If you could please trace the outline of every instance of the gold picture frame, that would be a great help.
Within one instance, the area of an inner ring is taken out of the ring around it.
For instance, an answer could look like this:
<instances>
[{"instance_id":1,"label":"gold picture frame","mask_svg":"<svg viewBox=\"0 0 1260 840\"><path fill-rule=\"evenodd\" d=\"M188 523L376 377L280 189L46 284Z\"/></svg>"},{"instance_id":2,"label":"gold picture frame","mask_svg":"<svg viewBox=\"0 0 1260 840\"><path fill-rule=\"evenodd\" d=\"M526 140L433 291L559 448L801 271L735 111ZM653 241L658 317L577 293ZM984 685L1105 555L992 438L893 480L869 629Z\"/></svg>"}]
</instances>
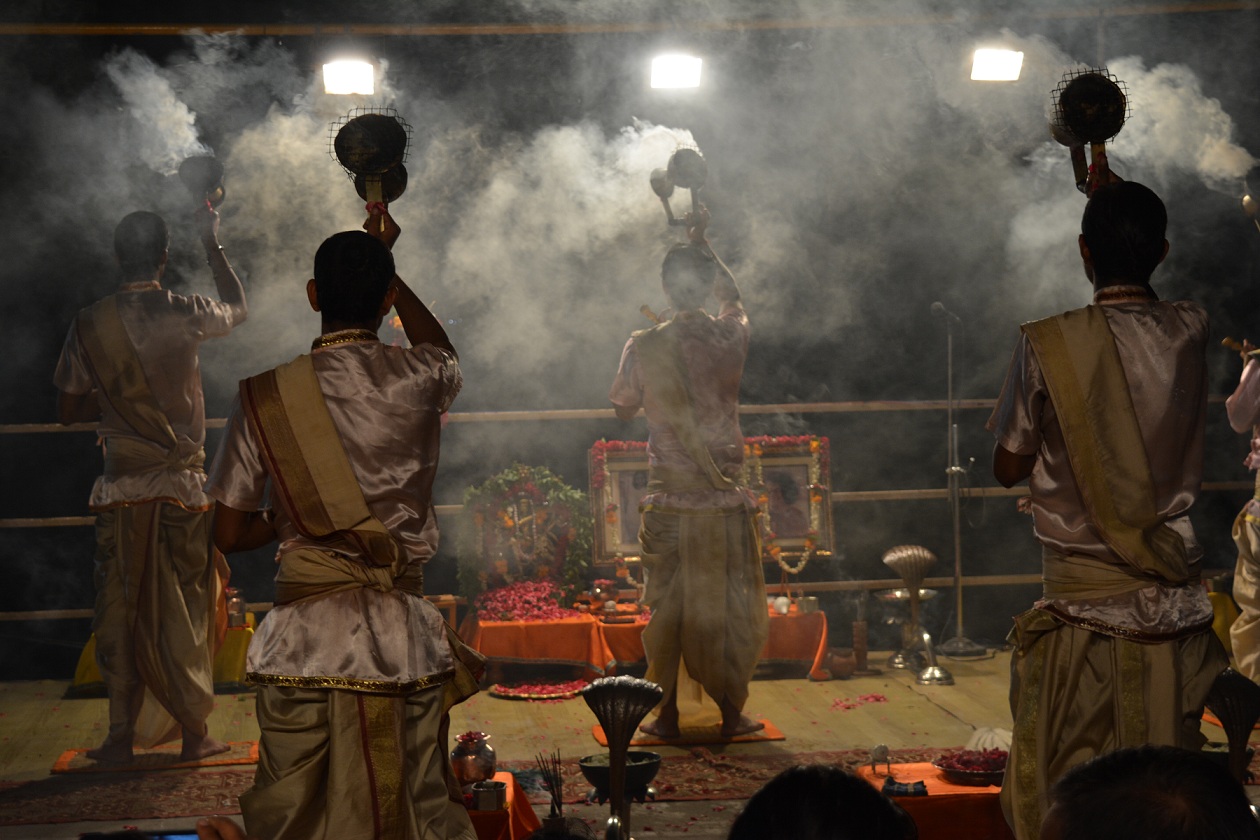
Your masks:
<instances>
[{"instance_id":1,"label":"gold picture frame","mask_svg":"<svg viewBox=\"0 0 1260 840\"><path fill-rule=\"evenodd\" d=\"M763 558L766 562L799 560L832 553L835 537L830 492L829 439L818 436L758 436L745 438L745 456L741 482L756 495L763 517ZM639 504L646 491L648 464L646 445L643 441L615 441L597 440L588 453L590 493L594 523L593 561L600 564L638 561Z\"/></svg>"},{"instance_id":2,"label":"gold picture frame","mask_svg":"<svg viewBox=\"0 0 1260 840\"><path fill-rule=\"evenodd\" d=\"M594 524L593 559L595 563L621 562L638 559L640 551L638 538L639 504L646 491L648 460L645 443L640 441L612 441L600 440L588 452L592 509Z\"/></svg>"}]
</instances>

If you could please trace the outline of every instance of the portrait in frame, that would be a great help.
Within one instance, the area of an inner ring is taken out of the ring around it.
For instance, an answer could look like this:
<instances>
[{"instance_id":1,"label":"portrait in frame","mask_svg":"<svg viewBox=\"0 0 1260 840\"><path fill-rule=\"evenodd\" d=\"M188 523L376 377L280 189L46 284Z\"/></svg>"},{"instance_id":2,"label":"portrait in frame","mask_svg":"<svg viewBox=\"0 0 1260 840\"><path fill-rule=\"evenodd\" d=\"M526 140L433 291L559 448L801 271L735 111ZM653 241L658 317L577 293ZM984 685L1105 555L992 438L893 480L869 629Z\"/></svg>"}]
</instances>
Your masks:
<instances>
[{"instance_id":1,"label":"portrait in frame","mask_svg":"<svg viewBox=\"0 0 1260 840\"><path fill-rule=\"evenodd\" d=\"M781 561L783 556L798 557L830 554L834 545L834 528L830 496L829 439L817 436L760 436L746 438L743 481L757 495L765 526L763 553L765 561Z\"/></svg>"},{"instance_id":2,"label":"portrait in frame","mask_svg":"<svg viewBox=\"0 0 1260 840\"><path fill-rule=\"evenodd\" d=\"M594 560L597 564L638 558L640 551L638 536L640 519L639 504L646 491L648 475L648 461L645 441L608 441L600 440L588 452L592 508L595 527Z\"/></svg>"},{"instance_id":3,"label":"portrait in frame","mask_svg":"<svg viewBox=\"0 0 1260 840\"><path fill-rule=\"evenodd\" d=\"M783 555L798 557L830 554L834 545L834 528L830 496L829 439L817 436L762 436L745 438L745 461L740 481L756 495L764 524L763 558L768 562L780 560ZM646 490L648 463L645 441L597 441L588 454L592 508L595 523L594 562L599 563L638 558L639 504Z\"/></svg>"}]
</instances>

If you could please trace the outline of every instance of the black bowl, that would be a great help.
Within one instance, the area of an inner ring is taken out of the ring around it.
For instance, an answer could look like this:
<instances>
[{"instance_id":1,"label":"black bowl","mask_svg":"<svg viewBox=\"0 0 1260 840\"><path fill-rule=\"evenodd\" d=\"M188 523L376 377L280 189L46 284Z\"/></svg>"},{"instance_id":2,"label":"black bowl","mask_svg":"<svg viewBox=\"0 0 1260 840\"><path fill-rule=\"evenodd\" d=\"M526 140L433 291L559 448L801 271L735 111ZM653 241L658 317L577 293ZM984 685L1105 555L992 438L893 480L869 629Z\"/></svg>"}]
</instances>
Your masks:
<instances>
[{"instance_id":1,"label":"black bowl","mask_svg":"<svg viewBox=\"0 0 1260 840\"><path fill-rule=\"evenodd\" d=\"M627 763L625 777L625 795L643 802L647 794L648 787L659 771L661 756L656 752L629 750L627 754ZM601 753L584 757L579 760L579 767L584 777L595 789L595 795L601 802L607 798L611 784L610 779L609 753Z\"/></svg>"}]
</instances>

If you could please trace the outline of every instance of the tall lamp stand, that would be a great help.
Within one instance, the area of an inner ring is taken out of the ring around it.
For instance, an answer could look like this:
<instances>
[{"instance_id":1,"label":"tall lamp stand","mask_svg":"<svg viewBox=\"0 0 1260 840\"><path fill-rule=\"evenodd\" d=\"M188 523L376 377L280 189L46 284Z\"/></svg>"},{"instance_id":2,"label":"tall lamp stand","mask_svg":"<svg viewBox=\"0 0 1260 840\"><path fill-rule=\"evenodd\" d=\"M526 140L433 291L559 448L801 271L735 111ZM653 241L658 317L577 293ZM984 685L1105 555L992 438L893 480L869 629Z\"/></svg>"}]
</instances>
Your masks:
<instances>
[{"instance_id":1,"label":"tall lamp stand","mask_svg":"<svg viewBox=\"0 0 1260 840\"><path fill-rule=\"evenodd\" d=\"M953 333L958 317L944 308L943 304L935 303L932 311L944 314L947 327L947 432L949 463L946 472L948 479L949 500L951 507L954 545L954 578L956 627L954 636L940 644L937 649L942 655L959 659L987 657L987 649L967 638L964 630L961 531L961 483L967 469L959 463L958 446L958 426L954 421L955 399L954 394Z\"/></svg>"}]
</instances>

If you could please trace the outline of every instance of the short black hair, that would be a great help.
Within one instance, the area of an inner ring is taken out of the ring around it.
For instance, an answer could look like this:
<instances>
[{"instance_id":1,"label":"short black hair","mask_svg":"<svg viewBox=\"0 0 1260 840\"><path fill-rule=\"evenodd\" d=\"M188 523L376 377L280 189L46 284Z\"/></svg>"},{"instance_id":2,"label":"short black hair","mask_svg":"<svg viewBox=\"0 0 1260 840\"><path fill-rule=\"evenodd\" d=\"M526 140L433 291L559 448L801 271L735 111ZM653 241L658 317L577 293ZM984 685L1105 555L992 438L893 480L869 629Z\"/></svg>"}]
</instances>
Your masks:
<instances>
[{"instance_id":1,"label":"short black hair","mask_svg":"<svg viewBox=\"0 0 1260 840\"><path fill-rule=\"evenodd\" d=\"M1088 201L1082 219L1082 234L1091 256L1097 278L1146 283L1163 257L1167 218L1166 209L1162 201L1152 190L1137 182L1128 181L1106 184L1096 189Z\"/></svg>"},{"instance_id":2,"label":"short black hair","mask_svg":"<svg viewBox=\"0 0 1260 840\"><path fill-rule=\"evenodd\" d=\"M1116 750L1073 768L1056 783L1049 794L1063 837L1080 840L1239 840L1260 838L1260 825L1253 814L1244 788L1233 778L1223 764L1204 753L1187 751L1172 746L1145 746Z\"/></svg>"},{"instance_id":3,"label":"short black hair","mask_svg":"<svg viewBox=\"0 0 1260 840\"><path fill-rule=\"evenodd\" d=\"M727 840L917 840L918 834L914 821L898 804L878 791L868 782L839 767L824 765L798 765L785 770L767 783L750 798L730 829Z\"/></svg>"},{"instance_id":4,"label":"short black hair","mask_svg":"<svg viewBox=\"0 0 1260 840\"><path fill-rule=\"evenodd\" d=\"M325 319L349 323L364 323L376 319L395 272L394 260L390 251L382 242L362 231L347 231L335 234L324 241L316 252L314 264L314 275L320 310Z\"/></svg>"},{"instance_id":5,"label":"short black hair","mask_svg":"<svg viewBox=\"0 0 1260 840\"><path fill-rule=\"evenodd\" d=\"M162 217L149 211L136 211L125 216L117 225L114 232L114 251L124 276L130 278L142 275L148 276L157 271L169 244L168 228Z\"/></svg>"},{"instance_id":6,"label":"short black hair","mask_svg":"<svg viewBox=\"0 0 1260 840\"><path fill-rule=\"evenodd\" d=\"M679 309L691 309L702 308L712 290L717 271L716 261L706 250L692 243L678 243L671 247L664 257L661 270L663 288L675 307Z\"/></svg>"}]
</instances>

